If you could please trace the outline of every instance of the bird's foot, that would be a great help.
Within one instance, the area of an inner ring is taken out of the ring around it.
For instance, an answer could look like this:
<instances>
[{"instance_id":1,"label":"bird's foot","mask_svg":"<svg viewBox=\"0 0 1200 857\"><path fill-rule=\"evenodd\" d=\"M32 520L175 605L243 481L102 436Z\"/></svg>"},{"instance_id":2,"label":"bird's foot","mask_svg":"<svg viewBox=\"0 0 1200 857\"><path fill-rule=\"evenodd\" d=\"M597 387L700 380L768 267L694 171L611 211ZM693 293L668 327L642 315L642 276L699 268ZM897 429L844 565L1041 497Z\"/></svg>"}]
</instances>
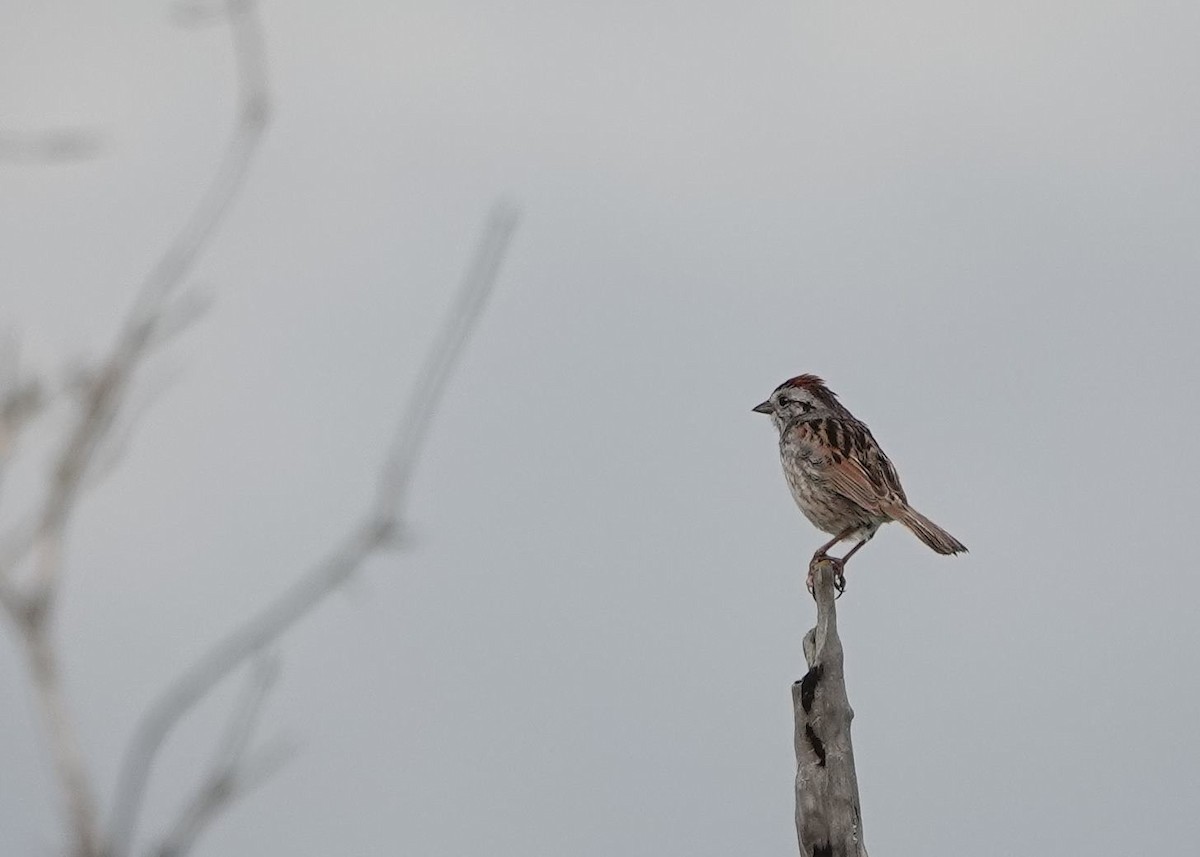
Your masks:
<instances>
[{"instance_id":1,"label":"bird's foot","mask_svg":"<svg viewBox=\"0 0 1200 857\"><path fill-rule=\"evenodd\" d=\"M822 553L815 554L810 562L806 582L806 588L815 600L815 583L814 572L820 562L828 562L834 566L834 587L837 593L835 598L840 598L845 591L846 581L844 574L844 560Z\"/></svg>"}]
</instances>

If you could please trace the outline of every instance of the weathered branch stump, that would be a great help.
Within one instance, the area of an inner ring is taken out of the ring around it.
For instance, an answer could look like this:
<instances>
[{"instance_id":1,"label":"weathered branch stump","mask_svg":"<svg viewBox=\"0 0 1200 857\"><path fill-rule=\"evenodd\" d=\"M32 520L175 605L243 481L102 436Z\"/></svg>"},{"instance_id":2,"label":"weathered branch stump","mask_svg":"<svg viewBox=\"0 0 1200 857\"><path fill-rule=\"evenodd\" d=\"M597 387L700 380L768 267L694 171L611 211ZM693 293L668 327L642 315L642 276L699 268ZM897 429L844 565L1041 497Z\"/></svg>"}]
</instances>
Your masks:
<instances>
[{"instance_id":1,"label":"weathered branch stump","mask_svg":"<svg viewBox=\"0 0 1200 857\"><path fill-rule=\"evenodd\" d=\"M792 686L797 767L796 782L796 826L802 857L868 857L862 834L861 812L850 730L853 713L847 697L843 669L843 648L837 631L834 582L838 567L834 561L823 557L812 564L818 624L806 634L802 645L809 672Z\"/></svg>"}]
</instances>

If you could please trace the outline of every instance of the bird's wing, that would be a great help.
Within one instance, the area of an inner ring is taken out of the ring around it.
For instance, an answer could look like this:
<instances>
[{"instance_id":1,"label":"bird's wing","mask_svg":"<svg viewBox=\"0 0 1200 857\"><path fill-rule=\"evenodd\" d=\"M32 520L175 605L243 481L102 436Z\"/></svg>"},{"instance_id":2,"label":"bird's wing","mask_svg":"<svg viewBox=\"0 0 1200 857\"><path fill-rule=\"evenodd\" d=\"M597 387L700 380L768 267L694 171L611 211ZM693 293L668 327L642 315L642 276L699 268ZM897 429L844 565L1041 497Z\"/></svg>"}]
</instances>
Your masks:
<instances>
[{"instance_id":1,"label":"bird's wing","mask_svg":"<svg viewBox=\"0 0 1200 857\"><path fill-rule=\"evenodd\" d=\"M895 469L867 428L860 423L837 418L827 417L801 422L793 428L798 434L798 440L806 447L832 486L849 499L869 512L890 515L896 505L907 505L907 500Z\"/></svg>"}]
</instances>

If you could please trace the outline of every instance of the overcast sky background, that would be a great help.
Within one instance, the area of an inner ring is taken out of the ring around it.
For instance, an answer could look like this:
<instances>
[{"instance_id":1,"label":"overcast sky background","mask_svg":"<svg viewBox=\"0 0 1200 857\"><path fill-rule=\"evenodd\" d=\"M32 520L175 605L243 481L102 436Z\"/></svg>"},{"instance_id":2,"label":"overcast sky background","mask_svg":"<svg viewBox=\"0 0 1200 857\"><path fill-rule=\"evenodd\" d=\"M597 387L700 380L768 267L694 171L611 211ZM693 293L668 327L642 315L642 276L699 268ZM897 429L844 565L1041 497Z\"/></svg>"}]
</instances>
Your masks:
<instances>
[{"instance_id":1,"label":"overcast sky background","mask_svg":"<svg viewBox=\"0 0 1200 857\"><path fill-rule=\"evenodd\" d=\"M175 672L324 551L368 501L384 444L493 199L507 193L525 213L494 298L440 414L411 499L416 549L381 559L284 641L284 677L266 717L266 734L298 741L300 756L211 830L198 855L794 855L790 684L804 672L800 641L816 614L802 586L807 558L823 538L801 518L784 488L770 422L749 410L783 379L802 371L820 373L887 448L915 505L970 546L966 557L941 558L893 526L855 558L840 606L867 844L880 855L1191 853L1200 837L1200 696L1195 555L1200 295L1200 5L1179 0L828 2L298 2L264 4L276 114L248 185L195 276L217 299L206 321L154 364L145 382L169 381L122 469L89 496L78 518L60 624L73 703L105 802L136 715ZM175 27L164 2L7 2L0 13L0 129L83 127L99 135L98 156L75 164L0 163L0 324L20 335L28 361L50 374L106 346L139 281L206 182L230 128L232 78L226 29ZM0 652L0 854L56 854L57 810L23 667L8 633ZM161 766L144 831L162 830L206 750L228 692L187 722ZM11 516L41 466L33 460L4 498Z\"/></svg>"}]
</instances>

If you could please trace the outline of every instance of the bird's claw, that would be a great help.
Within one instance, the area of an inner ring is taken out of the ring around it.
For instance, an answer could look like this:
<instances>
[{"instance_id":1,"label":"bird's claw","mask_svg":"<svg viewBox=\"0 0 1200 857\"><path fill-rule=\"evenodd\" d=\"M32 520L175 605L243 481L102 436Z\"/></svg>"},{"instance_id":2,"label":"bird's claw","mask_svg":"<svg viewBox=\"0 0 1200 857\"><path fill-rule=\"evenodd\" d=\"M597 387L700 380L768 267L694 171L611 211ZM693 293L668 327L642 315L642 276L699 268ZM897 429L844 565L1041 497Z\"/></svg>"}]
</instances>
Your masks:
<instances>
[{"instance_id":1,"label":"bird's claw","mask_svg":"<svg viewBox=\"0 0 1200 857\"><path fill-rule=\"evenodd\" d=\"M817 564L822 561L827 561L834 566L834 587L836 592L835 599L839 599L844 594L846 587L846 582L843 563L840 559L826 555L819 555L814 557L810 564L806 580L806 587L809 593L815 598L815 589L814 570Z\"/></svg>"}]
</instances>

